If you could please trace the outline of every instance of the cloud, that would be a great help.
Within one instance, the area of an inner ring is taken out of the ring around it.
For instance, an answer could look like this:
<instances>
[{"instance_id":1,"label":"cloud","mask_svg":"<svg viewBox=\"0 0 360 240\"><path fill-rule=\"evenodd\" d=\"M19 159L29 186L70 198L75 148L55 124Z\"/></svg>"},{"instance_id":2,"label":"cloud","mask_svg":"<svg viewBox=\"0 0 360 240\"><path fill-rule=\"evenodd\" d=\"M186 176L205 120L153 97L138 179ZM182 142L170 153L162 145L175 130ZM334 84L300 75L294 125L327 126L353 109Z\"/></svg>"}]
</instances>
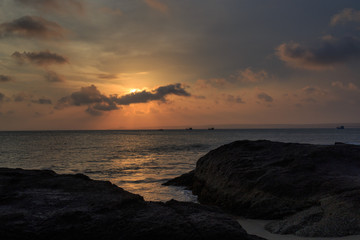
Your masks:
<instances>
[{"instance_id":1,"label":"cloud","mask_svg":"<svg viewBox=\"0 0 360 240\"><path fill-rule=\"evenodd\" d=\"M21 53L17 51L12 54L12 58L13 57L20 63L29 62L37 65L44 66L54 64L63 64L68 63L68 60L64 57L55 53L51 53L51 52L47 50L48 51L34 52L25 52Z\"/></svg>"},{"instance_id":2,"label":"cloud","mask_svg":"<svg viewBox=\"0 0 360 240\"><path fill-rule=\"evenodd\" d=\"M102 114L102 112L97 110L90 106L84 111L93 116L101 116Z\"/></svg>"},{"instance_id":3,"label":"cloud","mask_svg":"<svg viewBox=\"0 0 360 240\"><path fill-rule=\"evenodd\" d=\"M98 74L98 76L97 74L98 78L103 79L116 79L117 77L117 75L115 74Z\"/></svg>"},{"instance_id":4,"label":"cloud","mask_svg":"<svg viewBox=\"0 0 360 240\"><path fill-rule=\"evenodd\" d=\"M317 92L318 90L316 88L307 86L308 87L306 87L302 89L304 93L305 92L307 94L312 94Z\"/></svg>"},{"instance_id":5,"label":"cloud","mask_svg":"<svg viewBox=\"0 0 360 240\"><path fill-rule=\"evenodd\" d=\"M268 72L264 70L260 70L256 71L249 67L242 70L238 70L227 77L221 78L199 79L196 82L196 87L200 89L216 88L217 89L231 88L235 88L239 86L242 86L254 84L262 82L266 80L271 80L274 78Z\"/></svg>"},{"instance_id":6,"label":"cloud","mask_svg":"<svg viewBox=\"0 0 360 240\"><path fill-rule=\"evenodd\" d=\"M45 105L48 104L52 104L52 103L51 99L45 98L41 98L34 100L33 101L34 96L31 94L23 92L20 92L12 96L14 102L22 102L27 101L32 103Z\"/></svg>"},{"instance_id":7,"label":"cloud","mask_svg":"<svg viewBox=\"0 0 360 240\"><path fill-rule=\"evenodd\" d=\"M318 70L331 69L340 64L343 64L349 61L360 58L360 40L357 38L351 37L348 37L337 40L323 40L320 46L314 48L304 47L297 43L286 43L282 44L276 49L276 53L278 57L289 65L296 68L300 68L312 70Z\"/></svg>"},{"instance_id":8,"label":"cloud","mask_svg":"<svg viewBox=\"0 0 360 240\"><path fill-rule=\"evenodd\" d=\"M331 86L339 88L345 90L353 91L357 91L359 88L353 83L344 84L343 82L337 81L336 82L332 82Z\"/></svg>"},{"instance_id":9,"label":"cloud","mask_svg":"<svg viewBox=\"0 0 360 240\"><path fill-rule=\"evenodd\" d=\"M222 78L213 78L209 79L198 79L196 82L196 87L200 89L215 88L223 88L229 85L230 81L229 83L228 79Z\"/></svg>"},{"instance_id":10,"label":"cloud","mask_svg":"<svg viewBox=\"0 0 360 240\"><path fill-rule=\"evenodd\" d=\"M168 6L163 3L162 3L158 0L144 0L145 3L150 7L164 14L168 14L169 10Z\"/></svg>"},{"instance_id":11,"label":"cloud","mask_svg":"<svg viewBox=\"0 0 360 240\"><path fill-rule=\"evenodd\" d=\"M259 99L266 102L273 102L273 98L264 92L263 92L261 93L260 93L257 95L258 99Z\"/></svg>"},{"instance_id":12,"label":"cloud","mask_svg":"<svg viewBox=\"0 0 360 240\"><path fill-rule=\"evenodd\" d=\"M76 0L15 0L16 2L39 9L40 10L46 11L61 12L67 12L72 11L83 12L84 8L82 1Z\"/></svg>"},{"instance_id":13,"label":"cloud","mask_svg":"<svg viewBox=\"0 0 360 240\"><path fill-rule=\"evenodd\" d=\"M61 106L77 106L88 105L92 104L105 102L108 98L104 95L102 95L95 85L92 85L88 87L82 87L80 91L72 93L70 96L65 97L61 98L58 102L58 108Z\"/></svg>"},{"instance_id":14,"label":"cloud","mask_svg":"<svg viewBox=\"0 0 360 240\"><path fill-rule=\"evenodd\" d=\"M39 100L34 100L32 101L33 103L45 105L46 104L52 104L52 101L50 99L42 98L37 99Z\"/></svg>"},{"instance_id":15,"label":"cloud","mask_svg":"<svg viewBox=\"0 0 360 240\"><path fill-rule=\"evenodd\" d=\"M60 75L53 71L48 71L44 76L46 81L51 82L63 82L65 81L64 77Z\"/></svg>"},{"instance_id":16,"label":"cloud","mask_svg":"<svg viewBox=\"0 0 360 240\"><path fill-rule=\"evenodd\" d=\"M350 8L346 8L339 13L333 16L330 23L333 26L340 24L344 24L348 22L360 22L360 11Z\"/></svg>"},{"instance_id":17,"label":"cloud","mask_svg":"<svg viewBox=\"0 0 360 240\"><path fill-rule=\"evenodd\" d=\"M11 22L7 22L0 24L0 37L13 37L11 36L29 38L50 39L54 39L63 38L66 31L61 26L54 22L49 21L41 17L35 16L25 16L14 20Z\"/></svg>"},{"instance_id":18,"label":"cloud","mask_svg":"<svg viewBox=\"0 0 360 240\"><path fill-rule=\"evenodd\" d=\"M22 102L32 98L32 95L30 94L28 94L24 92L21 92L15 95L13 95L13 100L16 102Z\"/></svg>"},{"instance_id":19,"label":"cloud","mask_svg":"<svg viewBox=\"0 0 360 240\"><path fill-rule=\"evenodd\" d=\"M232 103L243 103L241 104L245 103L242 98L238 96L234 96L229 94L229 95L224 96L226 97L226 101Z\"/></svg>"},{"instance_id":20,"label":"cloud","mask_svg":"<svg viewBox=\"0 0 360 240\"><path fill-rule=\"evenodd\" d=\"M269 74L264 70L257 71L257 72L252 70L251 68L247 68L243 70L239 70L237 74L236 79L241 82L250 83L255 83L263 81L269 77Z\"/></svg>"},{"instance_id":21,"label":"cloud","mask_svg":"<svg viewBox=\"0 0 360 240\"><path fill-rule=\"evenodd\" d=\"M181 85L182 84L176 83L178 84L173 84L165 86L162 86L150 92L149 92L145 90L144 91L131 93L115 99L116 103L120 105L128 105L134 103L144 103L157 100L165 102L166 101L165 97L168 95L186 96L190 96L190 93L187 92Z\"/></svg>"},{"instance_id":22,"label":"cloud","mask_svg":"<svg viewBox=\"0 0 360 240\"><path fill-rule=\"evenodd\" d=\"M7 82L12 81L12 78L9 76L4 75L0 75L0 82Z\"/></svg>"},{"instance_id":23,"label":"cloud","mask_svg":"<svg viewBox=\"0 0 360 240\"><path fill-rule=\"evenodd\" d=\"M99 116L105 111L110 111L119 109L121 105L128 105L138 103L146 103L152 101L161 101L166 102L166 96L170 95L185 96L191 96L180 84L171 84L173 85L162 86L156 89L149 92L145 90L140 92L136 92L124 95L120 97L113 95L107 96L103 94L99 91L95 85L92 85L88 87L83 87L78 91L73 93L69 96L64 97L59 99L55 107L57 109L62 109L66 107L73 106L88 106L86 112L94 116Z\"/></svg>"},{"instance_id":24,"label":"cloud","mask_svg":"<svg viewBox=\"0 0 360 240\"><path fill-rule=\"evenodd\" d=\"M305 94L310 95L315 94L326 95L326 91L315 87L307 86L302 89L302 90Z\"/></svg>"}]
</instances>

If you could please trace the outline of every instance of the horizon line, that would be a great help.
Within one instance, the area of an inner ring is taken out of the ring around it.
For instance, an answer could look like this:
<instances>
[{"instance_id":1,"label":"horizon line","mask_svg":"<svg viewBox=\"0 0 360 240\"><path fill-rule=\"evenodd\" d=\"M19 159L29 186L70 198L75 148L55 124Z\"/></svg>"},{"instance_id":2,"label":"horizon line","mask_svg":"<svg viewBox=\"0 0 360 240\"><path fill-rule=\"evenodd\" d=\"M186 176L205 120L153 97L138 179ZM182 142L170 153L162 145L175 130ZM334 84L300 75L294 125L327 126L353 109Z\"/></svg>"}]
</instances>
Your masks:
<instances>
[{"instance_id":1,"label":"horizon line","mask_svg":"<svg viewBox=\"0 0 360 240\"><path fill-rule=\"evenodd\" d=\"M360 128L360 123L305 123L303 124L223 124L205 125L185 126L172 126L135 128L101 129L12 129L0 130L0 132L29 132L34 131L38 132L45 131L144 131L179 130L189 130L190 127L192 131L193 130L208 130L211 128L215 128L212 130L231 130L254 129L307 129L305 128L312 129L318 128L329 129L334 129L339 126L344 126L346 129L351 128Z\"/></svg>"}]
</instances>

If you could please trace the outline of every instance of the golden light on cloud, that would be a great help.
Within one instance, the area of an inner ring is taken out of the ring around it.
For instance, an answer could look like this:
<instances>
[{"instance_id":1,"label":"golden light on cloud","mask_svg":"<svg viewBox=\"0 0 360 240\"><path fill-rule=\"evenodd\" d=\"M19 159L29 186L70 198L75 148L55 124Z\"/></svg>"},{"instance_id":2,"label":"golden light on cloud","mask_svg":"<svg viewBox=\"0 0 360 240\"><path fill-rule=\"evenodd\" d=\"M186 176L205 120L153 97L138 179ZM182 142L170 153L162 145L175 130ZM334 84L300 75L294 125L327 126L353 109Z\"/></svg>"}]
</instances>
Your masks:
<instances>
[{"instance_id":1,"label":"golden light on cloud","mask_svg":"<svg viewBox=\"0 0 360 240\"><path fill-rule=\"evenodd\" d=\"M284 19L282 27L288 31L279 31L279 19L270 16L295 17L281 14L306 5L300 2L292 5L283 4L278 8L268 8L266 12L250 12L258 8L257 3L242 4L241 2L158 0L122 1L114 0L101 1L69 0L8 0L2 7L0 26L0 130L49 129L92 129L183 128L191 126L196 130L196 125L242 124L333 122L337 121L360 122L358 107L360 103L360 68L359 8L353 0L343 3L333 0L319 0L310 5L323 11L298 12L307 22ZM271 38L267 37L271 31Z\"/></svg>"},{"instance_id":2,"label":"golden light on cloud","mask_svg":"<svg viewBox=\"0 0 360 240\"><path fill-rule=\"evenodd\" d=\"M131 93L135 93L141 91L141 90L134 88L132 90L131 88L129 92Z\"/></svg>"}]
</instances>

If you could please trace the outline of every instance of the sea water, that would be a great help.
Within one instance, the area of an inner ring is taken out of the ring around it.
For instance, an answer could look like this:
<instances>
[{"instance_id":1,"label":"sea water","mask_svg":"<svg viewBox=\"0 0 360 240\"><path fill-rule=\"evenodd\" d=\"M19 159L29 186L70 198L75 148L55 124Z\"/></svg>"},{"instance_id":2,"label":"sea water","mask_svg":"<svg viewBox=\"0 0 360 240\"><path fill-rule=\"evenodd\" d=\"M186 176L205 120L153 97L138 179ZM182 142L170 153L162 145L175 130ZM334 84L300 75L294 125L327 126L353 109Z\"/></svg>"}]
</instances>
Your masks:
<instances>
[{"instance_id":1,"label":"sea water","mask_svg":"<svg viewBox=\"0 0 360 240\"><path fill-rule=\"evenodd\" d=\"M148 201L166 201L173 199L184 201L196 201L196 197L182 187L162 186L164 182L194 169L197 160L211 150L225 144L238 140L255 140L264 139L276 141L289 142L323 144L333 144L337 142L360 144L360 129L258 129L216 130L198 130L130 131L52 131L0 132L0 167L32 169L49 169L61 173L83 173L93 179L110 181L128 191L142 195Z\"/></svg>"}]
</instances>

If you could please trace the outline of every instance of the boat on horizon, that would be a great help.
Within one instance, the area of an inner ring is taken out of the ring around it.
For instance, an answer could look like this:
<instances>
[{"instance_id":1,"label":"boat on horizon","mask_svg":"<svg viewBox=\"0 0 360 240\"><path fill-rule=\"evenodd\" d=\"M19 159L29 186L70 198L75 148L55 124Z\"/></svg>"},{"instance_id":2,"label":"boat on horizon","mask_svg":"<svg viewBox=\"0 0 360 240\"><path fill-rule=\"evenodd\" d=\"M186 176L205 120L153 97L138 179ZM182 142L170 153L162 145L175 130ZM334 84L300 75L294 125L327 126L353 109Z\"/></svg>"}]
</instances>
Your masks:
<instances>
[{"instance_id":1,"label":"boat on horizon","mask_svg":"<svg viewBox=\"0 0 360 240\"><path fill-rule=\"evenodd\" d=\"M336 129L345 129L343 125L339 126L337 126Z\"/></svg>"}]
</instances>

